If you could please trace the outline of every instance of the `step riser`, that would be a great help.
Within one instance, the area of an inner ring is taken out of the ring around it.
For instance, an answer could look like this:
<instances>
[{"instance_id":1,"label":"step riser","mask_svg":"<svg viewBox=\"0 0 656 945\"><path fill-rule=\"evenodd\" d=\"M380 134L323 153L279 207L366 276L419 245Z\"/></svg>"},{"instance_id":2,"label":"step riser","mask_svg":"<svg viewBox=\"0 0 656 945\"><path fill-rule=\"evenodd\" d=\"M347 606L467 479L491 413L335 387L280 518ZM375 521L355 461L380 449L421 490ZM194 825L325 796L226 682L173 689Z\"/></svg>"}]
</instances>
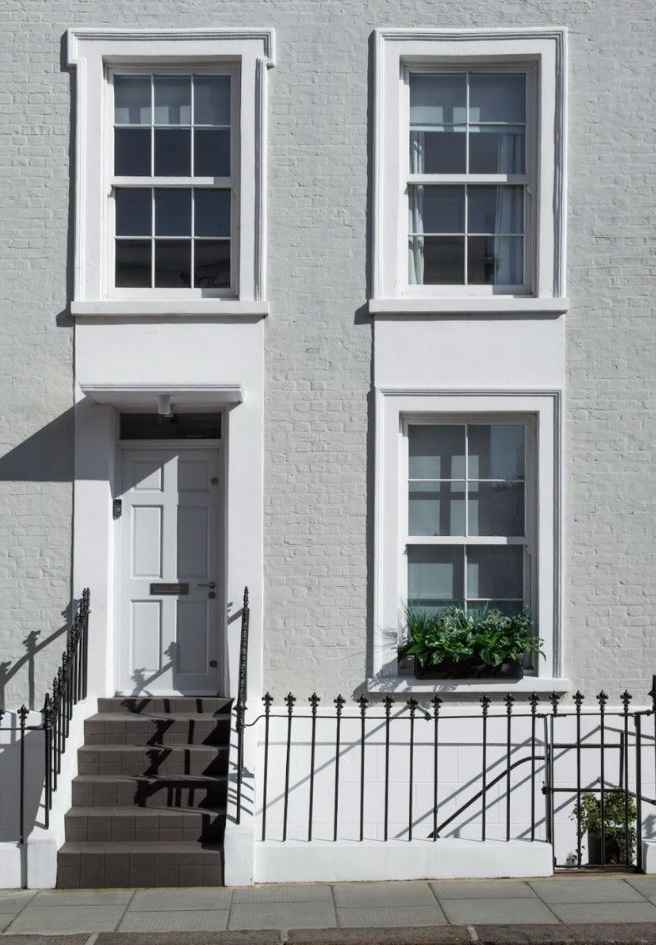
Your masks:
<instances>
[{"instance_id":1,"label":"step riser","mask_svg":"<svg viewBox=\"0 0 656 945\"><path fill-rule=\"evenodd\" d=\"M61 850L58 855L58 888L119 888L134 887L217 886L223 884L223 857L219 852L203 850L199 845L198 854L155 853L151 852L135 853L68 853Z\"/></svg>"},{"instance_id":2,"label":"step riser","mask_svg":"<svg viewBox=\"0 0 656 945\"><path fill-rule=\"evenodd\" d=\"M99 698L98 703L98 713L132 714L153 713L161 714L192 713L214 715L230 715L231 700L218 697L158 697L146 698L115 697L111 698Z\"/></svg>"},{"instance_id":3,"label":"step riser","mask_svg":"<svg viewBox=\"0 0 656 945\"><path fill-rule=\"evenodd\" d=\"M206 807L216 808L225 806L227 793L227 784L223 782L203 786L187 787L181 781L178 785L164 784L155 786L148 784L140 785L136 782L124 782L106 783L91 785L87 783L80 785L74 779L72 787L72 802L74 807L141 807L167 809L184 808L202 809Z\"/></svg>"},{"instance_id":4,"label":"step riser","mask_svg":"<svg viewBox=\"0 0 656 945\"><path fill-rule=\"evenodd\" d=\"M227 744L230 732L230 720L189 723L174 719L168 720L162 725L155 720L137 719L133 721L128 715L124 721L102 723L87 719L85 726L85 742L86 746L97 745L120 745L143 746L149 745L196 746L223 746Z\"/></svg>"},{"instance_id":5,"label":"step riser","mask_svg":"<svg viewBox=\"0 0 656 945\"><path fill-rule=\"evenodd\" d=\"M158 751L154 748L150 754L138 752L111 752L109 756L85 748L78 753L78 774L83 775L113 775L159 777L188 775L193 776L219 777L227 775L228 761L226 752L216 753L212 758L209 750L199 755L195 752L177 749Z\"/></svg>"},{"instance_id":6,"label":"step riser","mask_svg":"<svg viewBox=\"0 0 656 945\"><path fill-rule=\"evenodd\" d=\"M222 840L224 831L224 816L190 812L181 813L173 819L169 814L158 818L157 814L143 816L135 815L126 809L126 814L76 816L72 813L67 814L65 822L65 833L66 841L75 843L124 842L160 842L164 843L194 841L205 843L217 843Z\"/></svg>"}]
</instances>

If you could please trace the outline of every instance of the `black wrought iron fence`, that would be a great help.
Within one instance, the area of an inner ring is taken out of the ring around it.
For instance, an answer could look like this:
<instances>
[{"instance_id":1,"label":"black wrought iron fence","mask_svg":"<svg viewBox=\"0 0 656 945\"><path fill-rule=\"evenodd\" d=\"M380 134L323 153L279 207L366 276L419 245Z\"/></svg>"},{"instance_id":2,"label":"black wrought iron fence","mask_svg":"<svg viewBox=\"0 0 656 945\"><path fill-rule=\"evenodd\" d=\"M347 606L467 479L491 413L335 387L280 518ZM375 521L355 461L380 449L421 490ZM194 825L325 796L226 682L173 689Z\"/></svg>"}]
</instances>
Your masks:
<instances>
[{"instance_id":1,"label":"black wrought iron fence","mask_svg":"<svg viewBox=\"0 0 656 945\"><path fill-rule=\"evenodd\" d=\"M263 712L247 726L241 713L241 726L258 728L261 772L261 840L303 840L324 839L437 840L452 835L501 840L543 840L554 844L555 866L582 867L584 844L601 865L642 867L643 806L656 804L656 676L645 708L631 709L632 696L625 690L614 709L603 691L587 704L583 694L516 697L484 695L475 706L450 707L437 695L424 705L414 698L398 701L389 695L375 701L363 696L349 706L341 694L326 704L314 692L302 706L291 692L277 712L270 692L263 697ZM452 749L462 750L463 744L474 774L454 776ZM653 724L653 735L644 729Z\"/></svg>"},{"instance_id":2,"label":"black wrought iron fence","mask_svg":"<svg viewBox=\"0 0 656 945\"><path fill-rule=\"evenodd\" d=\"M244 590L241 618L239 664L238 691L235 707L237 747L237 777L236 800L236 823L241 823L242 795L244 760L244 741L245 719L247 708L247 688L248 648L250 617L249 594L248 586Z\"/></svg>"},{"instance_id":3,"label":"black wrought iron fence","mask_svg":"<svg viewBox=\"0 0 656 945\"><path fill-rule=\"evenodd\" d=\"M90 609L90 590L86 588L77 604L73 618L66 634L66 642L59 667L52 683L51 691L46 693L39 723L27 724L31 712L24 704L15 712L18 724L2 724L8 710L0 709L0 732L8 733L9 742L14 746L18 743L19 785L19 796L17 834L19 845L25 844L26 750L26 740L28 733L43 732L44 772L43 792L44 826L48 829L53 799L61 769L61 760L65 749L75 705L87 696L88 628ZM0 745L0 749L6 750L7 745Z\"/></svg>"}]
</instances>

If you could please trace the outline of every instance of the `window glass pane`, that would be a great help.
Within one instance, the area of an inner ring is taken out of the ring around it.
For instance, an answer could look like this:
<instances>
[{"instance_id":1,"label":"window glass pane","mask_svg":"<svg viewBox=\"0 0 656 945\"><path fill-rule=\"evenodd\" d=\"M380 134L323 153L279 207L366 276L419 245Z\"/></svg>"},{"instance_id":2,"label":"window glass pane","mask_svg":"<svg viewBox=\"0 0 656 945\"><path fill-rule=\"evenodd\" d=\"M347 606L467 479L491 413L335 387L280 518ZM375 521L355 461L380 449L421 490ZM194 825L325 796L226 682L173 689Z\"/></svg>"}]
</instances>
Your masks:
<instances>
[{"instance_id":1,"label":"window glass pane","mask_svg":"<svg viewBox=\"0 0 656 945\"><path fill-rule=\"evenodd\" d=\"M519 186L469 186L468 191L468 232L479 234L523 234L523 188Z\"/></svg>"},{"instance_id":2,"label":"window glass pane","mask_svg":"<svg viewBox=\"0 0 656 945\"><path fill-rule=\"evenodd\" d=\"M197 188L194 193L194 217L195 235L201 236L230 237L230 204L231 192L227 190L213 190L201 188Z\"/></svg>"},{"instance_id":3,"label":"window glass pane","mask_svg":"<svg viewBox=\"0 0 656 945\"><path fill-rule=\"evenodd\" d=\"M505 424L477 425L473 424L468 427L469 468L468 473L471 479L525 479L525 429L523 424Z\"/></svg>"},{"instance_id":4,"label":"window glass pane","mask_svg":"<svg viewBox=\"0 0 656 945\"><path fill-rule=\"evenodd\" d=\"M150 236L152 231L151 224L151 207L152 197L150 189L142 188L117 188L114 193L115 202L116 236Z\"/></svg>"},{"instance_id":5,"label":"window glass pane","mask_svg":"<svg viewBox=\"0 0 656 945\"><path fill-rule=\"evenodd\" d=\"M115 286L120 287L151 287L151 240L115 240Z\"/></svg>"},{"instance_id":6,"label":"window glass pane","mask_svg":"<svg viewBox=\"0 0 656 945\"><path fill-rule=\"evenodd\" d=\"M488 600L477 600L469 605L468 611L482 611L497 610L507 616L514 616L519 614L523 609L525 605L524 600L512 601Z\"/></svg>"},{"instance_id":7,"label":"window glass pane","mask_svg":"<svg viewBox=\"0 0 656 945\"><path fill-rule=\"evenodd\" d=\"M207 130L203 129L194 131L194 172L196 176L221 177L230 177L230 130Z\"/></svg>"},{"instance_id":8,"label":"window glass pane","mask_svg":"<svg viewBox=\"0 0 656 945\"><path fill-rule=\"evenodd\" d=\"M191 240L155 240L155 287L167 287L190 288L191 284Z\"/></svg>"},{"instance_id":9,"label":"window glass pane","mask_svg":"<svg viewBox=\"0 0 656 945\"><path fill-rule=\"evenodd\" d=\"M496 173L523 174L525 170L525 136L523 127L486 125L469 127L469 173Z\"/></svg>"},{"instance_id":10,"label":"window glass pane","mask_svg":"<svg viewBox=\"0 0 656 945\"><path fill-rule=\"evenodd\" d=\"M155 129L155 176L190 176L191 159L190 150L190 130Z\"/></svg>"},{"instance_id":11,"label":"window glass pane","mask_svg":"<svg viewBox=\"0 0 656 945\"><path fill-rule=\"evenodd\" d=\"M409 488L409 534L437 536L442 535L465 535L465 482L411 482Z\"/></svg>"},{"instance_id":12,"label":"window glass pane","mask_svg":"<svg viewBox=\"0 0 656 945\"><path fill-rule=\"evenodd\" d=\"M523 237L469 237L468 242L468 282L472 284L522 285L524 281L523 256Z\"/></svg>"},{"instance_id":13,"label":"window glass pane","mask_svg":"<svg viewBox=\"0 0 656 945\"><path fill-rule=\"evenodd\" d=\"M213 240L200 240L195 242L195 257L194 286L200 288L230 288L230 240L219 241Z\"/></svg>"},{"instance_id":14,"label":"window glass pane","mask_svg":"<svg viewBox=\"0 0 656 945\"><path fill-rule=\"evenodd\" d=\"M230 76L194 76L194 123L206 125L230 125Z\"/></svg>"},{"instance_id":15,"label":"window glass pane","mask_svg":"<svg viewBox=\"0 0 656 945\"><path fill-rule=\"evenodd\" d=\"M191 191L187 189L155 189L155 235L160 236L182 236L191 235Z\"/></svg>"},{"instance_id":16,"label":"window glass pane","mask_svg":"<svg viewBox=\"0 0 656 945\"><path fill-rule=\"evenodd\" d=\"M476 547L470 546L467 550L467 598L502 599L523 599L523 550L522 546L498 547Z\"/></svg>"},{"instance_id":17,"label":"window glass pane","mask_svg":"<svg viewBox=\"0 0 656 945\"><path fill-rule=\"evenodd\" d=\"M154 76L154 98L155 102L154 117L155 125L178 125L191 123L191 87L190 76Z\"/></svg>"},{"instance_id":18,"label":"window glass pane","mask_svg":"<svg viewBox=\"0 0 656 945\"><path fill-rule=\"evenodd\" d=\"M136 129L116 128L114 134L114 173L118 176L151 176L151 129Z\"/></svg>"},{"instance_id":19,"label":"window glass pane","mask_svg":"<svg viewBox=\"0 0 656 945\"><path fill-rule=\"evenodd\" d=\"M465 190L464 186L432 186L414 185L409 187L409 230L410 234L435 233L464 233L464 216ZM489 191L495 188L484 188Z\"/></svg>"},{"instance_id":20,"label":"window glass pane","mask_svg":"<svg viewBox=\"0 0 656 945\"><path fill-rule=\"evenodd\" d=\"M411 546L407 550L408 562L408 602L410 606L442 607L452 603L462 605L463 599L463 551L461 547Z\"/></svg>"},{"instance_id":21,"label":"window glass pane","mask_svg":"<svg viewBox=\"0 0 656 945\"><path fill-rule=\"evenodd\" d=\"M525 121L525 74L471 74L469 94L469 122L501 122L516 123Z\"/></svg>"},{"instance_id":22,"label":"window glass pane","mask_svg":"<svg viewBox=\"0 0 656 945\"><path fill-rule=\"evenodd\" d=\"M464 284L464 237L412 237L409 242L409 280L411 284Z\"/></svg>"},{"instance_id":23,"label":"window glass pane","mask_svg":"<svg viewBox=\"0 0 656 945\"><path fill-rule=\"evenodd\" d=\"M409 450L409 479L465 479L465 425L435 425L410 425L408 430Z\"/></svg>"},{"instance_id":24,"label":"window glass pane","mask_svg":"<svg viewBox=\"0 0 656 945\"><path fill-rule=\"evenodd\" d=\"M410 136L410 173L414 174L427 173L466 173L466 126L437 126L431 131L424 131L412 130Z\"/></svg>"},{"instance_id":25,"label":"window glass pane","mask_svg":"<svg viewBox=\"0 0 656 945\"><path fill-rule=\"evenodd\" d=\"M494 536L517 537L524 535L524 484L511 482L469 482L468 487L468 520L469 536Z\"/></svg>"},{"instance_id":26,"label":"window glass pane","mask_svg":"<svg viewBox=\"0 0 656 945\"><path fill-rule=\"evenodd\" d=\"M459 124L466 122L466 74L422 74L416 73L410 75L410 122L412 128L446 124Z\"/></svg>"},{"instance_id":27,"label":"window glass pane","mask_svg":"<svg viewBox=\"0 0 656 945\"><path fill-rule=\"evenodd\" d=\"M150 76L122 76L116 75L113 80L114 88L114 120L116 124L150 124L151 118L151 89Z\"/></svg>"},{"instance_id":28,"label":"window glass pane","mask_svg":"<svg viewBox=\"0 0 656 945\"><path fill-rule=\"evenodd\" d=\"M156 414L126 413L120 415L120 439L175 439L188 438L192 439L221 438L221 415L208 413L177 413L169 417Z\"/></svg>"}]
</instances>

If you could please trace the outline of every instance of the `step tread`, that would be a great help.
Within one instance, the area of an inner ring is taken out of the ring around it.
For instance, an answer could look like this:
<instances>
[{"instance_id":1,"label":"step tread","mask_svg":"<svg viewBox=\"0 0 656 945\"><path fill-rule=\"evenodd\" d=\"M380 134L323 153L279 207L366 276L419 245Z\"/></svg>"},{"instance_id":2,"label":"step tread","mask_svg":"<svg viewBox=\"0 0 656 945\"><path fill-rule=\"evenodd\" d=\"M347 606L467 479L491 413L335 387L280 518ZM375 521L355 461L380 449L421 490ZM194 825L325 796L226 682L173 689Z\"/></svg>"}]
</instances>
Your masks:
<instances>
[{"instance_id":1,"label":"step tread","mask_svg":"<svg viewBox=\"0 0 656 945\"><path fill-rule=\"evenodd\" d=\"M131 713L113 712L99 712L87 717L86 721L107 722L124 722L128 724L134 724L142 720L163 721L178 721L185 722L192 721L211 722L215 721L220 722L224 721L231 716L228 712L218 714L191 712L183 712L167 713L158 711Z\"/></svg>"},{"instance_id":2,"label":"step tread","mask_svg":"<svg viewBox=\"0 0 656 945\"><path fill-rule=\"evenodd\" d=\"M135 805L131 807L112 806L104 807L73 807L69 809L65 816L70 817L128 817L137 816L146 818L163 817L169 817L173 818L180 815L187 815L202 816L207 815L220 817L226 815L226 806L221 806L198 808L189 807L161 808L148 808Z\"/></svg>"},{"instance_id":3,"label":"step tread","mask_svg":"<svg viewBox=\"0 0 656 945\"><path fill-rule=\"evenodd\" d=\"M73 781L80 783L105 783L109 784L119 781L131 782L136 781L143 781L157 783L166 783L170 782L181 783L180 786L188 785L189 787L200 786L207 783L213 784L219 782L226 782L228 778L227 774L221 775L193 775L189 774L153 775L143 775L117 773L108 775L92 774L76 775Z\"/></svg>"},{"instance_id":4,"label":"step tread","mask_svg":"<svg viewBox=\"0 0 656 945\"><path fill-rule=\"evenodd\" d=\"M93 854L120 853L150 854L157 856L164 854L196 854L200 852L208 857L214 854L223 855L223 843L205 843L197 841L132 841L72 842L64 842L58 851L59 855Z\"/></svg>"},{"instance_id":5,"label":"step tread","mask_svg":"<svg viewBox=\"0 0 656 945\"><path fill-rule=\"evenodd\" d=\"M147 753L145 752L159 751L174 752L189 751L200 754L204 753L213 754L229 752L229 745L183 744L148 744L140 745L116 743L117 744L85 744L79 748L77 752L88 753L97 752L102 754L110 752Z\"/></svg>"}]
</instances>

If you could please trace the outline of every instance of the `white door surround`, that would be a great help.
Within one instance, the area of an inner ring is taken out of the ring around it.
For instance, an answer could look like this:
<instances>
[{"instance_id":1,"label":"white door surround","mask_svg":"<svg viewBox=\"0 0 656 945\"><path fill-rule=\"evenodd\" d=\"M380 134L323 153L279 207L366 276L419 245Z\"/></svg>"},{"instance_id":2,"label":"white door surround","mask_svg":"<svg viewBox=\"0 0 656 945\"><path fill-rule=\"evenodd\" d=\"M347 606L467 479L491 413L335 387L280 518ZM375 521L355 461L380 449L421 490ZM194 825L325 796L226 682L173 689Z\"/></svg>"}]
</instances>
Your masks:
<instances>
[{"instance_id":1,"label":"white door surround","mask_svg":"<svg viewBox=\"0 0 656 945\"><path fill-rule=\"evenodd\" d=\"M153 441L140 445L123 443L120 450L121 494L116 592L117 644L116 692L129 695L168 694L190 695L219 693L219 665L223 651L223 582L220 516L222 483L219 447L209 448L207 441L173 443Z\"/></svg>"}]
</instances>

